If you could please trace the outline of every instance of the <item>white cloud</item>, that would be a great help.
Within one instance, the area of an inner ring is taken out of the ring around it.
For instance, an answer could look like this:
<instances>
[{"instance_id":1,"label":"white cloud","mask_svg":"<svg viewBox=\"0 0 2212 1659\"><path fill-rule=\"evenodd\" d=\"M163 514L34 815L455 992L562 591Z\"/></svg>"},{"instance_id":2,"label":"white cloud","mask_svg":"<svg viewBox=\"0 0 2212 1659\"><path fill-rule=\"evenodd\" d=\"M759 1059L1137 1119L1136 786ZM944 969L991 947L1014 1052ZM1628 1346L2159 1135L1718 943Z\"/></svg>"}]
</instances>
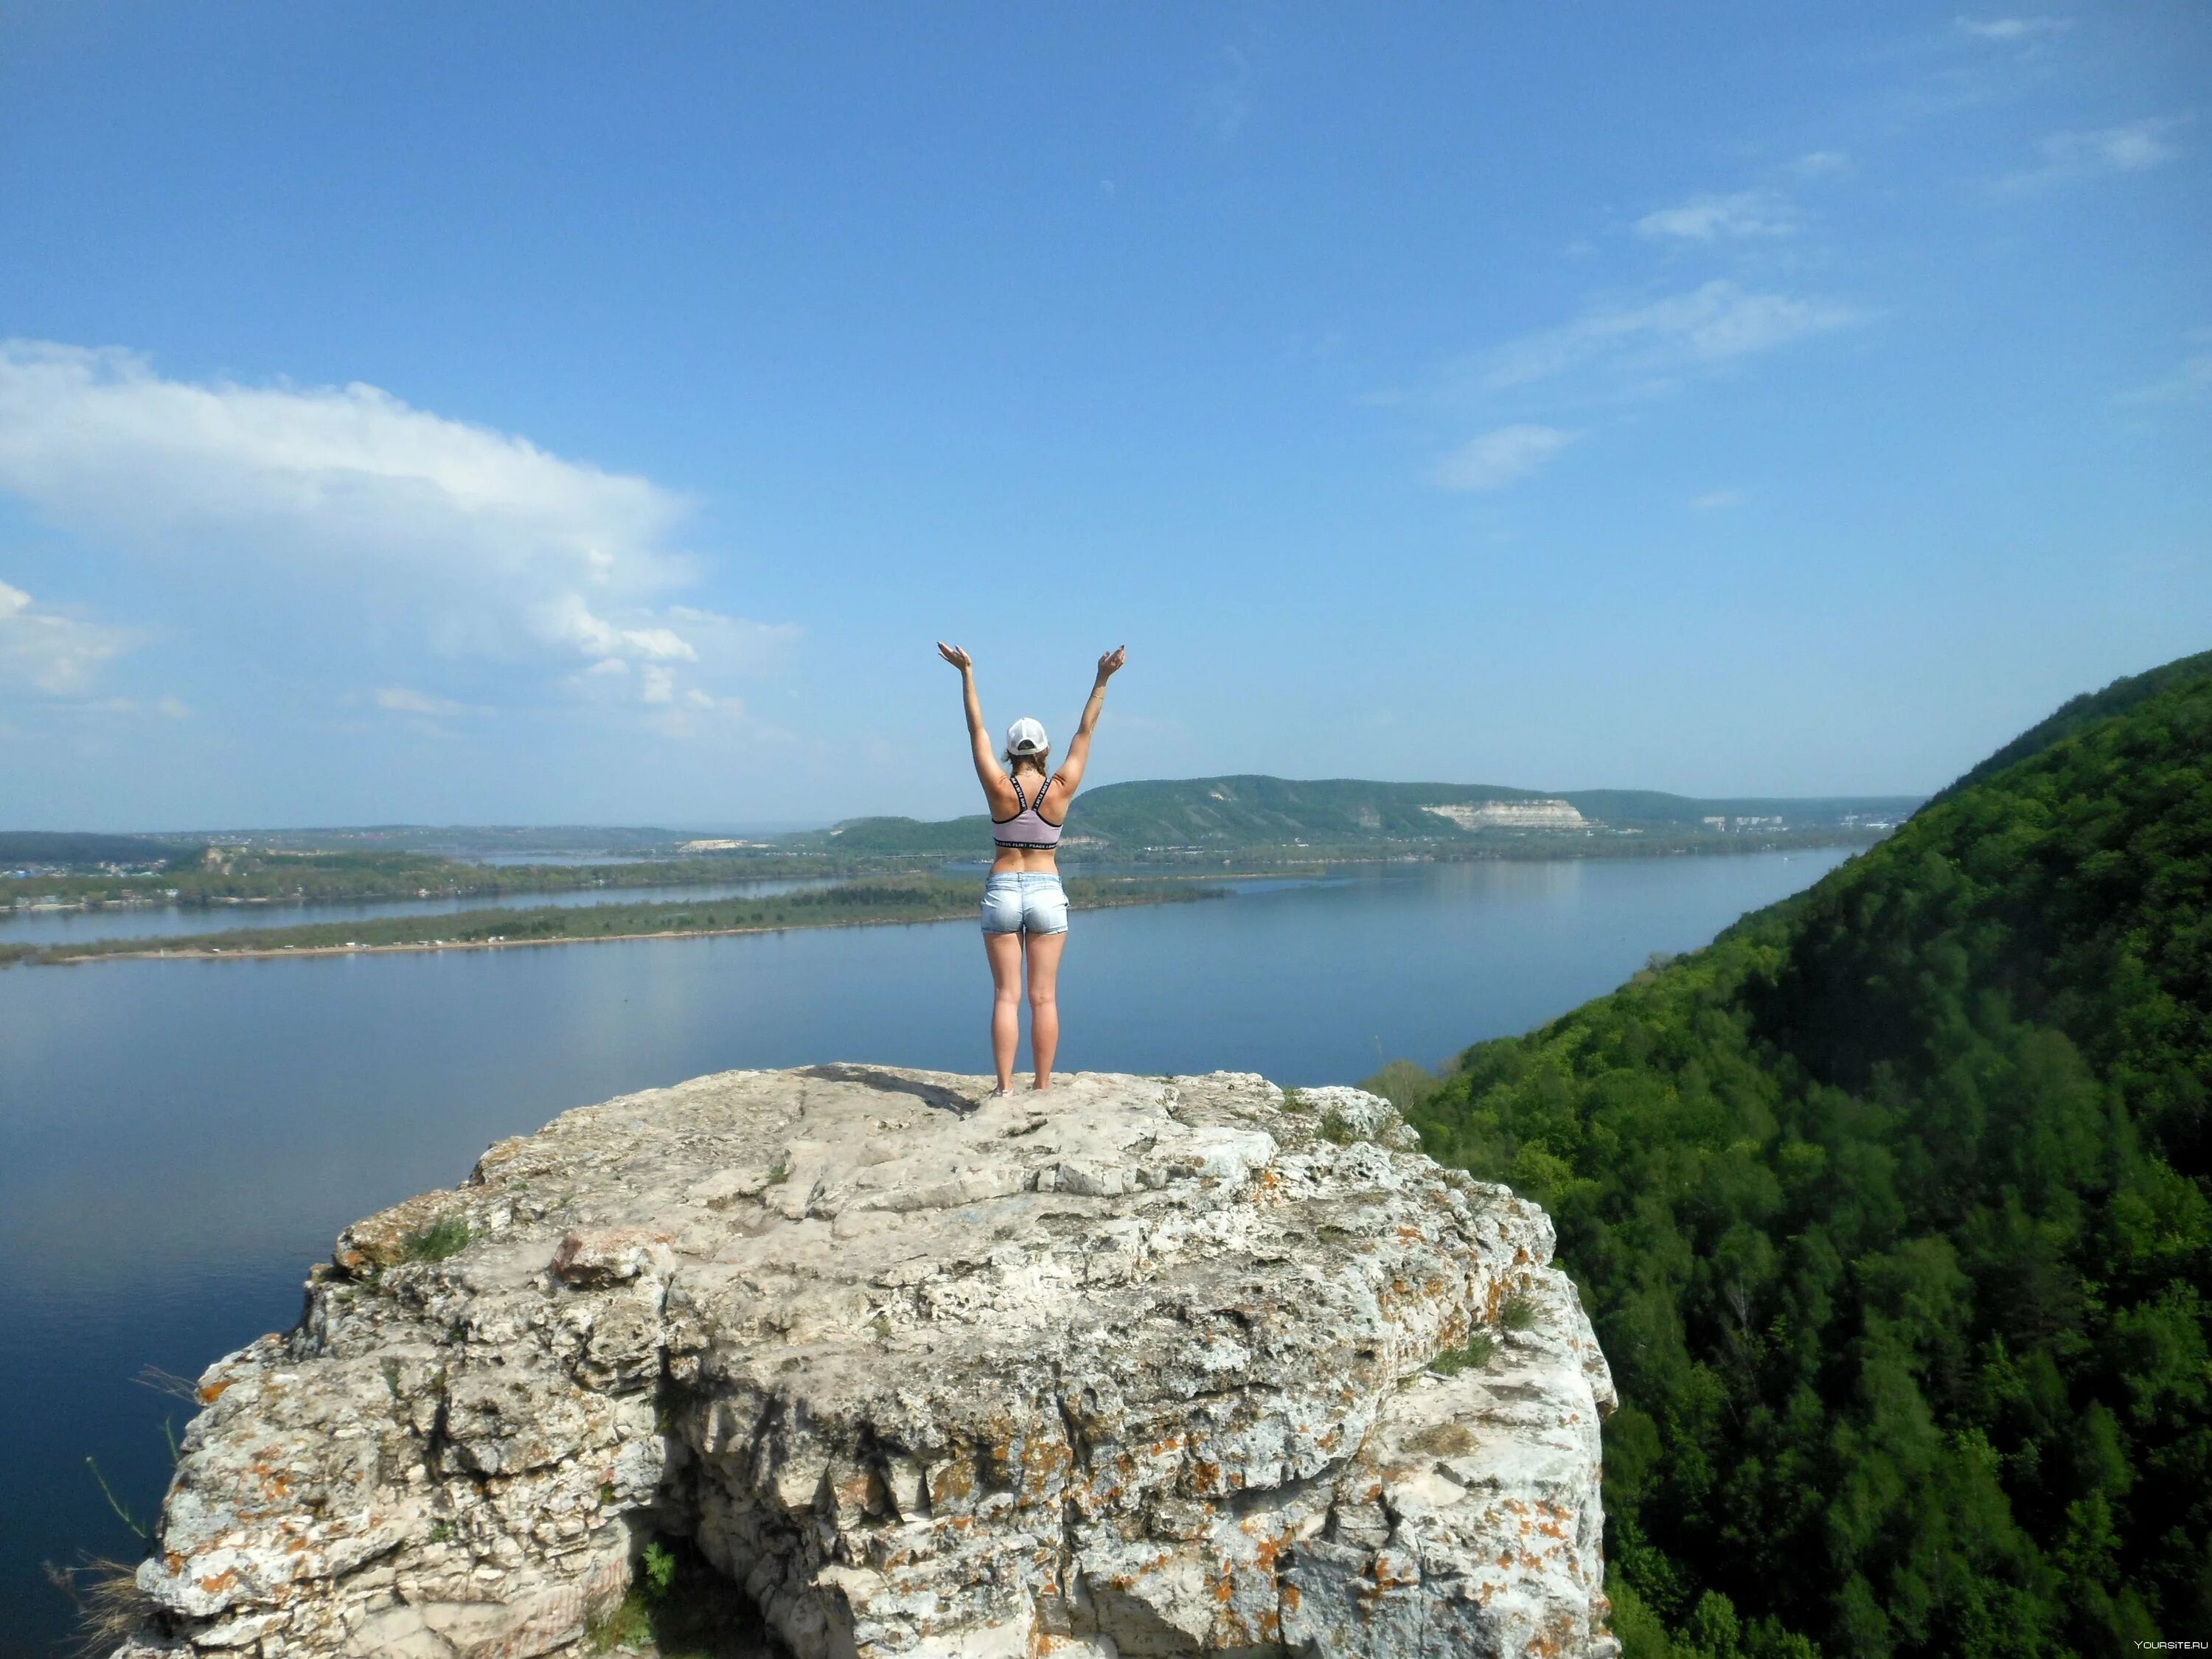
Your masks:
<instances>
[{"instance_id":1,"label":"white cloud","mask_svg":"<svg viewBox=\"0 0 2212 1659\"><path fill-rule=\"evenodd\" d=\"M1973 19L1962 15L1954 18L1956 27L1963 33L1978 39L1997 42L2015 42L2051 37L2065 33L2075 26L2072 19L2047 15Z\"/></svg>"},{"instance_id":2,"label":"white cloud","mask_svg":"<svg viewBox=\"0 0 2212 1659\"><path fill-rule=\"evenodd\" d=\"M1573 441L1577 434L1543 425L1524 424L1503 427L1476 437L1439 463L1432 475L1432 482L1443 489L1466 491L1494 490L1534 473Z\"/></svg>"},{"instance_id":3,"label":"white cloud","mask_svg":"<svg viewBox=\"0 0 2212 1659\"><path fill-rule=\"evenodd\" d=\"M1571 324L1509 343L1491 356L1480 383L1492 390L1522 386L1593 364L1647 375L1720 364L1844 325L1858 318L1853 309L1832 301L1748 291L1729 281L1716 280L1688 292L1638 307L1595 311Z\"/></svg>"},{"instance_id":4,"label":"white cloud","mask_svg":"<svg viewBox=\"0 0 2212 1659\"><path fill-rule=\"evenodd\" d=\"M670 544L688 502L656 483L553 456L521 437L417 410L373 386L303 388L167 380L136 354L15 340L0 343L0 487L24 497L56 525L150 557L190 557L206 566L245 557L280 579L337 592L363 635L404 636L441 656L483 656L562 674L592 663L657 665L664 677L744 672L772 662L796 633L659 603L664 594L694 578L694 562ZM660 679L630 678L648 701Z\"/></svg>"},{"instance_id":5,"label":"white cloud","mask_svg":"<svg viewBox=\"0 0 2212 1659\"><path fill-rule=\"evenodd\" d=\"M750 726L755 736L786 737L750 718L744 700L738 696L715 696L694 688L684 693L682 697L654 709L648 724L659 734L675 739L692 739L716 728L744 724Z\"/></svg>"},{"instance_id":6,"label":"white cloud","mask_svg":"<svg viewBox=\"0 0 2212 1659\"><path fill-rule=\"evenodd\" d=\"M2008 187L2028 187L2086 178L2139 172L2176 158L2182 152L2168 137L2184 123L2176 117L2149 118L2104 129L2058 131L2044 139L2040 147L2044 160L2042 166L2014 174L2003 181Z\"/></svg>"},{"instance_id":7,"label":"white cloud","mask_svg":"<svg viewBox=\"0 0 2212 1659\"><path fill-rule=\"evenodd\" d=\"M2172 159L2179 153L2162 136L2176 124L2170 119L2154 118L2092 131L2057 133L2044 142L2045 153L2054 165L2097 171L2135 172Z\"/></svg>"},{"instance_id":8,"label":"white cloud","mask_svg":"<svg viewBox=\"0 0 2212 1659\"><path fill-rule=\"evenodd\" d=\"M1692 508L1700 511L1711 511L1729 508L1741 504L1745 498L1742 490L1733 489L1723 489L1705 493L1692 498L1689 503Z\"/></svg>"},{"instance_id":9,"label":"white cloud","mask_svg":"<svg viewBox=\"0 0 2212 1659\"><path fill-rule=\"evenodd\" d=\"M153 714L174 720L189 718L190 709L173 696L165 695L149 702L126 697L110 697L58 705L67 712L133 716Z\"/></svg>"},{"instance_id":10,"label":"white cloud","mask_svg":"<svg viewBox=\"0 0 2212 1659\"><path fill-rule=\"evenodd\" d=\"M531 611L533 624L544 637L574 646L582 654L603 660L632 659L654 662L696 661L696 650L680 635L666 626L621 627L593 613L580 593L562 592L537 605Z\"/></svg>"},{"instance_id":11,"label":"white cloud","mask_svg":"<svg viewBox=\"0 0 2212 1659\"><path fill-rule=\"evenodd\" d=\"M85 621L38 605L26 592L0 580L0 687L26 688L54 698L81 698L89 692L102 666L128 647L132 637L124 630Z\"/></svg>"},{"instance_id":12,"label":"white cloud","mask_svg":"<svg viewBox=\"0 0 2212 1659\"><path fill-rule=\"evenodd\" d=\"M1198 118L1203 127L1221 141L1233 141L1243 132L1253 112L1256 94L1256 68L1251 52L1233 46L1223 49L1218 72L1200 92L1197 102Z\"/></svg>"},{"instance_id":13,"label":"white cloud","mask_svg":"<svg viewBox=\"0 0 2212 1659\"><path fill-rule=\"evenodd\" d=\"M460 712L460 704L406 687L395 686L377 689L374 697L379 707L390 711L430 716L442 715Z\"/></svg>"},{"instance_id":14,"label":"white cloud","mask_svg":"<svg viewBox=\"0 0 2212 1659\"><path fill-rule=\"evenodd\" d=\"M1799 177L1811 179L1833 176L1849 172L1852 165L1850 156L1842 151L1822 150L1807 153L1791 164L1790 171Z\"/></svg>"},{"instance_id":15,"label":"white cloud","mask_svg":"<svg viewBox=\"0 0 2212 1659\"><path fill-rule=\"evenodd\" d=\"M1644 237L1710 241L1717 239L1787 235L1796 231L1796 222L1790 204L1772 191L1757 190L1726 194L1704 194L1676 206L1653 211L1637 221L1636 228Z\"/></svg>"},{"instance_id":16,"label":"white cloud","mask_svg":"<svg viewBox=\"0 0 2212 1659\"><path fill-rule=\"evenodd\" d=\"M2127 404L2150 404L2190 403L2212 398L2212 352L2199 352L2185 357L2172 374L2159 380L2119 393L2116 401ZM2194 343L2212 345L2212 330L2200 329L2191 331L2187 337Z\"/></svg>"}]
</instances>

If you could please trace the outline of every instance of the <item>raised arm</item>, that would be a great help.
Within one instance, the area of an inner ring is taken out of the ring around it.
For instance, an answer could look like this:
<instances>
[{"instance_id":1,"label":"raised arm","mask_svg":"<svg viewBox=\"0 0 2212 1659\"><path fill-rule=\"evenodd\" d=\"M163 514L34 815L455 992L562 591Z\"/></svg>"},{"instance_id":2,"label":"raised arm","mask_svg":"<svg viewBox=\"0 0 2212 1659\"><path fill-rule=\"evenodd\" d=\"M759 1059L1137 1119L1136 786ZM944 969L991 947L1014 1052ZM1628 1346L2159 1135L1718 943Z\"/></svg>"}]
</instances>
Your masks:
<instances>
[{"instance_id":1,"label":"raised arm","mask_svg":"<svg viewBox=\"0 0 2212 1659\"><path fill-rule=\"evenodd\" d=\"M962 679L964 710L974 763L994 816L998 817L1002 802L1010 805L1013 799L1012 789L1001 769L985 727L973 673L972 659L964 649L939 641L936 647L943 659L959 671Z\"/></svg>"},{"instance_id":2,"label":"raised arm","mask_svg":"<svg viewBox=\"0 0 2212 1659\"><path fill-rule=\"evenodd\" d=\"M1087 763L1092 738L1102 712L1108 682L1126 663L1126 647L1118 647L1099 659L1094 685L1085 705L1078 728L1056 775L1064 796L1072 796L1079 787Z\"/></svg>"}]
</instances>

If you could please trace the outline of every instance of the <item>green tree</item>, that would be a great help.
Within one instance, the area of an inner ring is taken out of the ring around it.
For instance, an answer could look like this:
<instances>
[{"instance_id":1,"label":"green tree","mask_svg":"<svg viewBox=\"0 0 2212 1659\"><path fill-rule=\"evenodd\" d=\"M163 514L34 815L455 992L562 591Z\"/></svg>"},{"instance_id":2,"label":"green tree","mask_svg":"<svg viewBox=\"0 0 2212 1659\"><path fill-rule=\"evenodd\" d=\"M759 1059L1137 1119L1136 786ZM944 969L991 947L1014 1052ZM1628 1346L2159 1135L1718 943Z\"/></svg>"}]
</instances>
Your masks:
<instances>
[{"instance_id":1,"label":"green tree","mask_svg":"<svg viewBox=\"0 0 2212 1659\"><path fill-rule=\"evenodd\" d=\"M1632 1659L1699 1656L1990 1656L2133 1653L2138 1642L2212 1631L2212 654L2080 699L1814 889L1527 1036L1477 1046L1429 1086L1390 1078L1433 1152L1547 1204L1617 1376L1625 1403L1606 1427L1608 1547L1618 1626Z\"/></svg>"}]
</instances>

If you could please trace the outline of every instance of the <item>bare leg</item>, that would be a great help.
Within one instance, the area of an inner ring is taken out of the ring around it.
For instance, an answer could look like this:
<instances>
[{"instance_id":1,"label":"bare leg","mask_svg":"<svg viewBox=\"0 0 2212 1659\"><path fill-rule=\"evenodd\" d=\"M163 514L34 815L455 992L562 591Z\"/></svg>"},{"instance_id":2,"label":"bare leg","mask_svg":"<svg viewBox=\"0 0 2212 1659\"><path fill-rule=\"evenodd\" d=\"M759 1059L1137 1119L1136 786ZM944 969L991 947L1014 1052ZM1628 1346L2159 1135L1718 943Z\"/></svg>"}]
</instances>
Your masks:
<instances>
[{"instance_id":1,"label":"bare leg","mask_svg":"<svg viewBox=\"0 0 2212 1659\"><path fill-rule=\"evenodd\" d=\"M1056 1000L1057 977L1066 935L1063 933L1029 935L1027 987L1031 1018L1031 1044L1035 1068L1035 1089L1048 1090L1060 1033Z\"/></svg>"},{"instance_id":2,"label":"bare leg","mask_svg":"<svg viewBox=\"0 0 2212 1659\"><path fill-rule=\"evenodd\" d=\"M994 1064L1000 1092L1010 1091L1018 1038L1018 1018L1022 971L1022 936L1018 933L985 933L984 941L994 982L994 1002L991 1020L991 1040Z\"/></svg>"}]
</instances>

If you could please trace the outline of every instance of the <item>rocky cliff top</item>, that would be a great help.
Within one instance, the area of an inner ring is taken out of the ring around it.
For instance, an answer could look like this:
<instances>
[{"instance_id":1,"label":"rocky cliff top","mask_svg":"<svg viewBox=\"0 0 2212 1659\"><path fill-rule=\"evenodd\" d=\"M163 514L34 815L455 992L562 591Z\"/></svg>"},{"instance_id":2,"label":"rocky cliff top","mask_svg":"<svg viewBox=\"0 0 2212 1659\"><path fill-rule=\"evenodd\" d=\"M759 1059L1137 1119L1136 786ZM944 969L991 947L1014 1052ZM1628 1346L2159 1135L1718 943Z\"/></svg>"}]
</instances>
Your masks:
<instances>
[{"instance_id":1,"label":"rocky cliff top","mask_svg":"<svg viewBox=\"0 0 2212 1659\"><path fill-rule=\"evenodd\" d=\"M1386 1102L1348 1089L1286 1093L1256 1076L1069 1076L1049 1094L988 1099L984 1079L854 1066L715 1075L566 1113L539 1133L493 1146L464 1187L423 1195L349 1228L310 1282L304 1322L211 1366L140 1585L160 1611L123 1655L501 1656L586 1651L650 1537L682 1537L748 1594L782 1643L804 1659L944 1656L1613 1655L1601 1587L1598 1414L1613 1403L1608 1372L1537 1207L1431 1162Z\"/></svg>"}]
</instances>

